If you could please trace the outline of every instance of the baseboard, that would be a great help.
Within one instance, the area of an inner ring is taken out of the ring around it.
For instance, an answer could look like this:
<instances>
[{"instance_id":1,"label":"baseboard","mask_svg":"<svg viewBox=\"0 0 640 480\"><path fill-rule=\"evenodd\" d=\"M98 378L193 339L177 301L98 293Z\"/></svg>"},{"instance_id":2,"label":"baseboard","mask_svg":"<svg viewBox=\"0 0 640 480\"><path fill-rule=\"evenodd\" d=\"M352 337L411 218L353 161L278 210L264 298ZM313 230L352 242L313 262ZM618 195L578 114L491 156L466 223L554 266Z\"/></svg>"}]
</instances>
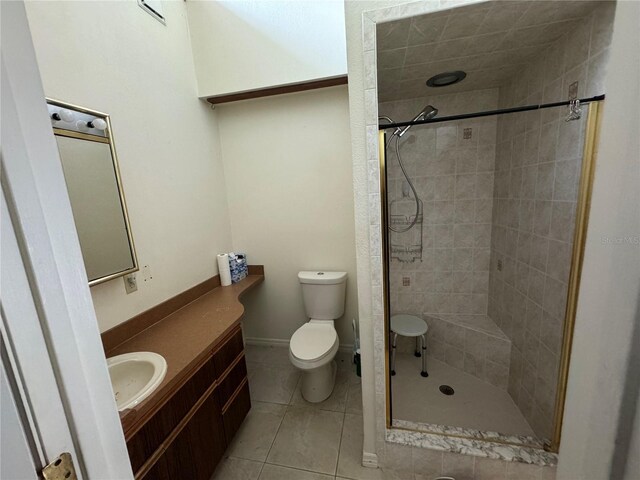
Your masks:
<instances>
[{"instance_id":1,"label":"baseboard","mask_svg":"<svg viewBox=\"0 0 640 480\"><path fill-rule=\"evenodd\" d=\"M289 345L289 340L282 339L266 338L245 337L245 342L247 345L266 346L270 346L283 347Z\"/></svg>"},{"instance_id":2,"label":"baseboard","mask_svg":"<svg viewBox=\"0 0 640 480\"><path fill-rule=\"evenodd\" d=\"M279 347L285 347L289 345L290 341L287 339L263 338L249 337L245 337L245 343L248 345L262 346ZM340 352L351 353L353 352L353 344L342 344L338 347Z\"/></svg>"},{"instance_id":3,"label":"baseboard","mask_svg":"<svg viewBox=\"0 0 640 480\"><path fill-rule=\"evenodd\" d=\"M378 468L378 458L377 454L363 452L362 460L362 464L364 467L373 468Z\"/></svg>"}]
</instances>

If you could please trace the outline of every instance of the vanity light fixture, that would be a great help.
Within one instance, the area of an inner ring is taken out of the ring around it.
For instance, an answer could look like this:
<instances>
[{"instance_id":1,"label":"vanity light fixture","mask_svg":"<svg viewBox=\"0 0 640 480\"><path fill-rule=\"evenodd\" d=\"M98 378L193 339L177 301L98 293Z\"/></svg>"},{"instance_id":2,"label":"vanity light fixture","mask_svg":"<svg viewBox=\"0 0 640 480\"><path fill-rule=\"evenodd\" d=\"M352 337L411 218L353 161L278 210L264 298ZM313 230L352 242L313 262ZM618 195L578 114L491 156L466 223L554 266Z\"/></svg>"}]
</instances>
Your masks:
<instances>
[{"instance_id":1,"label":"vanity light fixture","mask_svg":"<svg viewBox=\"0 0 640 480\"><path fill-rule=\"evenodd\" d=\"M67 122L72 122L75 118L75 114L73 111L66 109L62 109L57 112L56 112L51 115L51 119L55 121L59 121L61 120Z\"/></svg>"},{"instance_id":2,"label":"vanity light fixture","mask_svg":"<svg viewBox=\"0 0 640 480\"><path fill-rule=\"evenodd\" d=\"M87 122L80 120L75 124L78 129L89 129L104 130L107 128L107 124L105 120L97 118Z\"/></svg>"},{"instance_id":3,"label":"vanity light fixture","mask_svg":"<svg viewBox=\"0 0 640 480\"><path fill-rule=\"evenodd\" d=\"M92 128L99 130L104 130L108 127L106 121L100 118L97 118L87 123L87 127Z\"/></svg>"}]
</instances>

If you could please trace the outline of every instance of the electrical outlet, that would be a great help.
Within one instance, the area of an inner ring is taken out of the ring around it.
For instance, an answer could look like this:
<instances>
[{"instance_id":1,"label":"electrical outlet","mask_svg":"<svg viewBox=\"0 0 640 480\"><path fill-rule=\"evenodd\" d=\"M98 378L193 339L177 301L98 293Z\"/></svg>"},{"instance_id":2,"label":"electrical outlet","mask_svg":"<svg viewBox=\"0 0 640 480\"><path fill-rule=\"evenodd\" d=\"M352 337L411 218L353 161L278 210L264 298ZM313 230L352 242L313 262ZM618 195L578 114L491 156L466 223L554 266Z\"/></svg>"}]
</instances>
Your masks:
<instances>
[{"instance_id":1,"label":"electrical outlet","mask_svg":"<svg viewBox=\"0 0 640 480\"><path fill-rule=\"evenodd\" d=\"M404 277L403 276L402 281L403 286L410 286L410 277Z\"/></svg>"},{"instance_id":2,"label":"electrical outlet","mask_svg":"<svg viewBox=\"0 0 640 480\"><path fill-rule=\"evenodd\" d=\"M463 139L466 140L471 139L472 137L472 128L464 128L463 131Z\"/></svg>"},{"instance_id":3,"label":"electrical outlet","mask_svg":"<svg viewBox=\"0 0 640 480\"><path fill-rule=\"evenodd\" d=\"M499 259L498 261L497 259L497 269L498 271L502 271L503 266L502 262L503 261Z\"/></svg>"},{"instance_id":4,"label":"electrical outlet","mask_svg":"<svg viewBox=\"0 0 640 480\"><path fill-rule=\"evenodd\" d=\"M134 292L138 289L137 285L137 281L135 273L133 273L128 275L124 276L124 280L125 288L126 293L129 294Z\"/></svg>"}]
</instances>

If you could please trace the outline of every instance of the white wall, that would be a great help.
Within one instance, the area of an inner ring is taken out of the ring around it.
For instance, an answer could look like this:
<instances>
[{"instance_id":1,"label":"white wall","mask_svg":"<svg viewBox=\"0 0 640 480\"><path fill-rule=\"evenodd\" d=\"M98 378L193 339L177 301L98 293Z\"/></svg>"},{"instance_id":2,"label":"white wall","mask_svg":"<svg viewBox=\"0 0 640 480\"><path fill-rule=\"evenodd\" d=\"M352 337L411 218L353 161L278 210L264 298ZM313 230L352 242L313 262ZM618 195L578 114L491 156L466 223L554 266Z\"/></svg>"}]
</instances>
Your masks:
<instances>
[{"instance_id":1,"label":"white wall","mask_svg":"<svg viewBox=\"0 0 640 480\"><path fill-rule=\"evenodd\" d=\"M342 344L352 344L351 318L357 317L357 304L348 98L346 85L218 106L219 128L226 178L234 248L247 253L250 264L265 264L267 279L260 289L246 298L245 335L252 338L289 340L294 331L307 320L304 310L297 274L300 270L336 270L348 272L347 299L345 315L335 323Z\"/></svg>"},{"instance_id":2,"label":"white wall","mask_svg":"<svg viewBox=\"0 0 640 480\"><path fill-rule=\"evenodd\" d=\"M138 292L126 296L121 278L91 288L101 332L216 274L215 253L231 250L231 238L223 171L216 132L216 115L198 98L184 2L164 2L167 26L156 21L133 2L28 2L26 7L46 96L110 113L124 188L140 265L149 265L153 279L149 282L138 281Z\"/></svg>"},{"instance_id":3,"label":"white wall","mask_svg":"<svg viewBox=\"0 0 640 480\"><path fill-rule=\"evenodd\" d=\"M200 97L212 96L338 76L346 74L346 51L343 0L295 0L280 0L276 1L193 1L186 2Z\"/></svg>"},{"instance_id":4,"label":"white wall","mask_svg":"<svg viewBox=\"0 0 640 480\"><path fill-rule=\"evenodd\" d=\"M563 426L558 479L572 479L623 478L620 465L625 460L617 454L625 449L638 460L637 442L634 450L627 445L629 429L633 429L633 406L629 408L628 402L638 398L638 359L639 341L638 293L640 289L640 192L638 188L640 177L640 114L637 107L640 103L640 3L621 1L617 4L607 76L605 82L606 99L593 190L592 201L569 376L566 411ZM637 478L637 471L628 471L624 478Z\"/></svg>"}]
</instances>

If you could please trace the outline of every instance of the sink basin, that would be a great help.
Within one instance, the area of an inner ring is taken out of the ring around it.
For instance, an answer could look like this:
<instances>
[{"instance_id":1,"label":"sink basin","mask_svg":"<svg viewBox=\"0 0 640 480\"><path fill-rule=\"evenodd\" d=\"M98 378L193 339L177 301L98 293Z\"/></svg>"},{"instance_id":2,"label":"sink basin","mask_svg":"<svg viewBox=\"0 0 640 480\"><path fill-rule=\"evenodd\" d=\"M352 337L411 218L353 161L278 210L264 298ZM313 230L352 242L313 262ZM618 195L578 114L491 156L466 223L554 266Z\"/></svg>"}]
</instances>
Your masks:
<instances>
[{"instance_id":1,"label":"sink basin","mask_svg":"<svg viewBox=\"0 0 640 480\"><path fill-rule=\"evenodd\" d=\"M117 405L119 411L134 407L149 396L160 384L166 375L167 367L166 361L161 355L151 352L136 352L116 356L107 359L108 368Z\"/></svg>"}]
</instances>

